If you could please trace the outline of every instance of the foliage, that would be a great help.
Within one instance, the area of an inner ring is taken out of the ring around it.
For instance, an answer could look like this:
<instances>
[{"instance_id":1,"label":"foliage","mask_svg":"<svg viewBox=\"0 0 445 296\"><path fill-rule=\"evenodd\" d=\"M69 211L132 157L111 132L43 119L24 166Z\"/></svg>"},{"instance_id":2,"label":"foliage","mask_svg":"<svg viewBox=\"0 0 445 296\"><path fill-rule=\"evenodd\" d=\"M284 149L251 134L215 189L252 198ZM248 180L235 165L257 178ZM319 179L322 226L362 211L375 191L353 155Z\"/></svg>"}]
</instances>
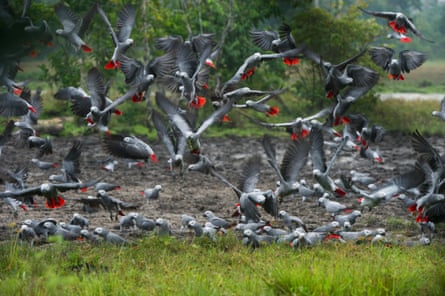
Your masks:
<instances>
[{"instance_id":1,"label":"foliage","mask_svg":"<svg viewBox=\"0 0 445 296\"><path fill-rule=\"evenodd\" d=\"M277 30L282 22L290 23L294 37L298 42L307 44L308 48L321 55L324 59L335 63L340 62L370 44L379 44L387 29L378 19L363 15L357 6L367 7L365 1L318 1L321 8L313 8L314 1L255 1L249 4L249 9L245 9L245 3L239 0L223 1L202 1L198 0L176 1L155 1L142 0L130 2L137 6L136 28L131 35L136 44L127 52L130 56L146 62L161 54L154 46L155 39L169 35L179 35L185 38L192 34L214 32L217 45L223 50L217 61L217 72L212 72L208 99L219 80L224 81L230 78L246 57L259 50L255 48L249 38L248 30ZM55 36L54 41L56 46L45 53L48 62L39 66L40 71L18 73L21 80L33 78L32 87L46 83L49 93L46 94L43 118L71 115L66 102L58 102L48 98L60 87L71 85L86 88L86 72L93 66L98 66L107 81L112 80L110 98L116 98L127 90L121 71L104 71L103 66L112 53L112 41L100 17L96 14L85 38L93 48L93 54L76 53L63 39ZM265 118L263 114L247 113L255 119L269 122L290 120L309 115L332 103L324 98L323 88L324 76L319 66L303 58L299 65L290 68L280 63L262 63L253 78L245 83L248 87L267 90L286 87L286 92L274 101L280 108L280 118ZM371 115L379 104L374 91L402 91L443 92L442 72L421 72L425 69L432 69L424 66L409 74L409 80L419 72L423 80L397 82L384 80L386 73L379 69L382 78L376 88L353 105L354 112L368 111ZM113 116L110 126L114 133L153 133L148 115L153 102L153 96L147 96L146 106L128 103L122 106L125 115L121 117ZM62 24L56 19L52 6L56 1L33 1L29 15L36 18L42 16L47 19L52 29L59 28ZM100 2L112 24L116 23L118 9L124 5L123 1L113 0ZM235 111L231 127L238 127L247 133L257 129L252 122L242 123L244 117ZM82 1L66 0L66 4L82 16L94 1ZM428 24L437 28L438 13L432 14L436 6L423 3L432 16ZM83 127L77 129L75 122L66 124L68 135L91 131ZM377 69L366 54L360 58L359 63ZM369 9L382 9L385 5L380 1L371 1ZM415 11L419 1L412 0L409 4L409 11ZM14 3L15 11L20 11L23 0ZM213 110L206 107L200 118L204 118ZM226 134L231 132L216 130L214 134ZM80 119L80 126L85 123Z\"/></svg>"},{"instance_id":2,"label":"foliage","mask_svg":"<svg viewBox=\"0 0 445 296\"><path fill-rule=\"evenodd\" d=\"M358 18L359 11L352 5L344 14L335 16L325 10L317 8L313 8L296 15L291 26L298 29L294 36L297 42L306 45L308 49L318 54L326 61L336 64L341 62L356 54L372 42L380 30L373 20L362 20ZM296 79L292 79L293 84L292 89L297 96L307 99L312 103L310 112L321 109L331 103L324 98L324 90L323 88L325 76L320 66L304 59L301 66L295 69ZM370 66L372 64L366 54L360 58L360 65ZM362 100L372 100L372 91L370 96L365 96Z\"/></svg>"}]
</instances>

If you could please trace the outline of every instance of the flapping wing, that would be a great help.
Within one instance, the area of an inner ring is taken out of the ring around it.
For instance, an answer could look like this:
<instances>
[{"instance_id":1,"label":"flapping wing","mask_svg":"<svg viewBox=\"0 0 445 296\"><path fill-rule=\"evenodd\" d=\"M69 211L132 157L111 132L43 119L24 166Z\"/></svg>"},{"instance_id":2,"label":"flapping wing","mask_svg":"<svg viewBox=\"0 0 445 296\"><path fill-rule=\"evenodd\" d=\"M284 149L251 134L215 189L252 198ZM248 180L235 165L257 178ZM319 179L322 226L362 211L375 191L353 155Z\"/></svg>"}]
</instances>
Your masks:
<instances>
[{"instance_id":1,"label":"flapping wing","mask_svg":"<svg viewBox=\"0 0 445 296\"><path fill-rule=\"evenodd\" d=\"M158 137L163 143L167 150L169 154L170 158L174 159L175 155L176 154L174 145L171 137L169 133L168 129L161 116L156 110L152 110L152 116L151 116L158 135Z\"/></svg>"},{"instance_id":2,"label":"flapping wing","mask_svg":"<svg viewBox=\"0 0 445 296\"><path fill-rule=\"evenodd\" d=\"M106 151L112 155L118 157L134 159L141 159L146 160L150 155L146 149L141 149L141 145L137 143L138 139L130 137L119 135L112 135L103 137L103 144Z\"/></svg>"},{"instance_id":3,"label":"flapping wing","mask_svg":"<svg viewBox=\"0 0 445 296\"><path fill-rule=\"evenodd\" d=\"M243 192L247 193L251 192L255 190L259 180L260 175L261 161L261 156L258 154L256 154L248 158L243 167L239 181L238 186Z\"/></svg>"},{"instance_id":4,"label":"flapping wing","mask_svg":"<svg viewBox=\"0 0 445 296\"><path fill-rule=\"evenodd\" d=\"M62 165L67 174L71 175L75 175L80 174L80 159L82 144L80 141L75 141L69 151L65 157L62 162Z\"/></svg>"},{"instance_id":5,"label":"flapping wing","mask_svg":"<svg viewBox=\"0 0 445 296\"><path fill-rule=\"evenodd\" d=\"M321 172L325 172L327 167L326 166L326 160L324 150L324 141L323 134L321 128L317 126L313 126L310 134L311 146L311 156L313 168L316 169L320 170Z\"/></svg>"},{"instance_id":6,"label":"flapping wing","mask_svg":"<svg viewBox=\"0 0 445 296\"><path fill-rule=\"evenodd\" d=\"M296 182L304 165L306 164L311 145L307 137L302 139L298 139L290 142L284 154L280 168L281 173L286 181L292 183Z\"/></svg>"},{"instance_id":7,"label":"flapping wing","mask_svg":"<svg viewBox=\"0 0 445 296\"><path fill-rule=\"evenodd\" d=\"M64 29L64 31L70 32L76 29L76 26L79 26L82 21L78 15L73 12L73 11L63 4L59 3L54 6L55 12L59 20L62 24Z\"/></svg>"},{"instance_id":8,"label":"flapping wing","mask_svg":"<svg viewBox=\"0 0 445 296\"><path fill-rule=\"evenodd\" d=\"M372 11L366 10L360 7L358 7L360 10L367 14L372 15L376 17L379 17L384 18L390 20L394 20L396 16L396 12L388 11Z\"/></svg>"},{"instance_id":9,"label":"flapping wing","mask_svg":"<svg viewBox=\"0 0 445 296\"><path fill-rule=\"evenodd\" d=\"M129 4L122 8L118 15L117 28L117 34L118 40L123 41L129 39L135 22L136 15L136 11L133 5Z\"/></svg>"},{"instance_id":10,"label":"flapping wing","mask_svg":"<svg viewBox=\"0 0 445 296\"><path fill-rule=\"evenodd\" d=\"M390 48L384 47L372 47L369 51L369 53L373 62L385 70L388 70L389 65L394 55L394 50Z\"/></svg>"},{"instance_id":11,"label":"flapping wing","mask_svg":"<svg viewBox=\"0 0 445 296\"><path fill-rule=\"evenodd\" d=\"M399 59L401 67L402 72L404 72L409 73L410 71L415 69L419 67L425 62L427 57L424 53L416 51L410 50L403 50L399 52Z\"/></svg>"},{"instance_id":12,"label":"flapping wing","mask_svg":"<svg viewBox=\"0 0 445 296\"><path fill-rule=\"evenodd\" d=\"M250 30L249 35L253 43L257 46L263 50L272 50L273 48L273 42L274 40L278 40L280 38L277 32L273 31L269 31L265 30L267 31L251 31Z\"/></svg>"}]
</instances>

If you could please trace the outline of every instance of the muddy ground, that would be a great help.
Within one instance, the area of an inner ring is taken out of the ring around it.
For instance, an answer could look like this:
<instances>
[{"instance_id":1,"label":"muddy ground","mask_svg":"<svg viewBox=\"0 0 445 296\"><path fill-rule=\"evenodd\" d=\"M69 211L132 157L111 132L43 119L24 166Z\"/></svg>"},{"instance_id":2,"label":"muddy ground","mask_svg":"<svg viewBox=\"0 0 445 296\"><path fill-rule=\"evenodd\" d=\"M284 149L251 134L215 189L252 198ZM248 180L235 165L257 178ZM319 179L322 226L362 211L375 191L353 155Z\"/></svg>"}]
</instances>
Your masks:
<instances>
[{"instance_id":1,"label":"muddy ground","mask_svg":"<svg viewBox=\"0 0 445 296\"><path fill-rule=\"evenodd\" d=\"M115 158L118 162L114 172L102 170L100 161L110 157L100 144L100 137L95 134L80 138L53 138L54 153L41 160L61 162L75 139L79 139L83 144L80 164L81 168L80 180L86 181L99 178L103 181L120 185L122 189L110 192L113 197L140 205L135 211L147 217L155 219L161 217L167 220L174 231L179 231L181 214L194 215L198 221L203 223L207 220L202 214L209 209L219 216L235 222L236 218L231 217L237 198L233 191L216 178L197 172L186 172L183 177L173 177L167 168L167 155L161 143L142 138L150 144L158 156L158 163L147 162L143 167L128 168L127 160ZM384 162L380 164L360 157L357 152L344 152L340 154L333 168L332 177L337 178L342 174L348 175L351 169L369 173L381 182L393 176L407 171L413 166L416 156L408 135L395 133L386 135L383 142L378 145ZM242 138L236 137L211 139L202 137L202 152L213 161L218 171L234 184L237 184L243 162L251 155L257 153L261 154L263 160L259 188L263 190L275 188L277 178L268 164L259 138ZM42 219L50 217L60 221L68 222L77 211L90 219L90 230L98 226L115 229L118 227L118 222L110 220L109 213L103 210L92 214L82 212L82 204L76 200L89 195L95 195L94 188L85 193L73 191L65 192L66 205L58 209L45 209L44 197L36 196L36 206L30 206L27 212L20 210L17 217L12 216L10 207L0 203L0 214L1 240L8 240L24 219ZM413 217L404 207L401 201L394 199L387 203L379 205L371 211L365 210L352 229L356 229L384 227L391 239L417 239L419 233ZM60 167L42 171L31 162L37 151L26 147L18 148L11 142L4 147L0 160L1 167L12 170L24 166L29 169L28 186L34 186L47 181L50 174L60 174ZM332 220L323 208L318 207L316 199L302 201L300 195L293 197L286 197L279 207L301 218L310 230ZM157 184L163 185L159 200L147 202L140 192ZM277 151L277 158L280 162L290 138L274 138ZM300 175L311 185L315 182L311 174L312 169L309 161ZM427 138L441 153L445 152L445 141L440 137ZM351 194L340 201L353 207L357 206L357 196ZM271 221L273 225L282 226L282 223L263 212L263 219ZM445 235L442 227L436 237L443 238ZM331 151L326 144L325 149L328 159ZM0 184L0 190L4 191L4 186Z\"/></svg>"}]
</instances>

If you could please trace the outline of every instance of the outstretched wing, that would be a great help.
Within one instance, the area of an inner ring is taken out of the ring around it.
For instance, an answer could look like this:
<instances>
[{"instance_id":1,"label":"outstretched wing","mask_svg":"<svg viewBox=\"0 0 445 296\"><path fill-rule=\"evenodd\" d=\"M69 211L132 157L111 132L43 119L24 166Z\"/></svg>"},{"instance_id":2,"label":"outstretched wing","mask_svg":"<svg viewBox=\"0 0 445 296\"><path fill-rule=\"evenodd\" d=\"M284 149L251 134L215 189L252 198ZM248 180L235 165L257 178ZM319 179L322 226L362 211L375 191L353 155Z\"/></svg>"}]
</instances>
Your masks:
<instances>
[{"instance_id":1,"label":"outstretched wing","mask_svg":"<svg viewBox=\"0 0 445 296\"><path fill-rule=\"evenodd\" d=\"M261 161L261 156L258 154L256 154L248 158L243 167L239 181L238 186L243 192L247 193L251 192L255 190L259 180L260 175Z\"/></svg>"},{"instance_id":2,"label":"outstretched wing","mask_svg":"<svg viewBox=\"0 0 445 296\"><path fill-rule=\"evenodd\" d=\"M399 59L402 72L404 72L409 73L410 71L415 69L419 67L425 62L427 57L424 53L416 51L410 50L403 50L399 52Z\"/></svg>"}]
</instances>

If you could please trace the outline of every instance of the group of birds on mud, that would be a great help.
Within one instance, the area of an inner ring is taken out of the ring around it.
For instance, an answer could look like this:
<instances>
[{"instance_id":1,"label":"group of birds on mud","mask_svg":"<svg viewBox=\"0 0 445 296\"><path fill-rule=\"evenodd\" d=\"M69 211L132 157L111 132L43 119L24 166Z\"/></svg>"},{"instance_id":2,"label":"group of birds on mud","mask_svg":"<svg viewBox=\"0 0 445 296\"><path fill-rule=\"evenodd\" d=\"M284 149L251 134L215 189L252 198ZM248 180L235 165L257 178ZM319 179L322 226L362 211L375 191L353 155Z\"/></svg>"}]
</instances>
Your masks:
<instances>
[{"instance_id":1,"label":"group of birds on mud","mask_svg":"<svg viewBox=\"0 0 445 296\"><path fill-rule=\"evenodd\" d=\"M390 243L383 228L354 231L353 226L364 210L380 207L390 200L399 199L419 224L420 238L409 243L424 245L430 244L436 223L445 222L445 198L442 193L445 157L418 132L412 133L412 145L418 156L412 169L377 184L375 175L352 171L350 175L335 179L331 172L338 155L357 154L373 163L383 163L382 156L372 146L383 141L385 129L372 123L364 115L347 113L349 107L372 88L379 80L379 72L356 63L361 56L368 52L375 64L388 72L391 79L403 81L405 74L421 66L427 55L413 50L402 50L396 58L394 50L388 47L365 48L350 58L338 64L329 62L303 44L296 44L290 26L283 24L278 31L249 31L252 43L266 53L256 52L247 57L232 77L222 84L218 79L212 99L213 113L197 125L197 115L207 101L209 76L217 69L214 60L222 51L215 48L214 34L201 33L185 40L180 36L169 36L156 39L156 46L165 53L147 62L127 56L127 51L134 43L130 37L135 23L137 9L132 5L125 5L119 12L115 27L109 20L101 5L96 2L82 18L62 2L53 7L63 28L55 30L56 37L65 39L74 49L72 54L88 54L94 50L83 39L93 18L97 14L108 29L114 45L110 59L104 66L105 70L124 72L127 91L115 100L106 96L111 85L105 82L98 67L92 67L87 74L87 90L73 86L60 89L55 95L55 99L67 101L75 115L85 119L86 125L98 130L98 138L111 160L103 164L102 169L113 171L117 162L113 157L129 160L129 165L159 160L151 146L136 136L111 134L107 124L115 116L125 116L118 107L128 101L143 102L153 85L169 91L155 93L156 106L150 116L160 141L165 147L172 178L181 178L190 172L197 172L219 180L233 190L236 196L236 220L219 217L212 211L205 211L206 223L202 225L197 218L184 214L181 219L181 232L192 232L196 237L207 236L212 240L232 229L240 233L244 244L254 247L273 242L289 243L294 248L313 245L328 241L361 241ZM177 233L164 218L151 219L138 212L135 205L112 196L110 192L118 187L100 178L84 182L79 179L82 143L76 140L60 164L40 159L53 153L51 139L39 137L35 127L44 102L38 89L33 95L25 84L14 80L21 59L36 52L43 44L52 46L53 33L45 20L34 21L26 14L32 1L26 1L21 16L16 15L5 0L1 0L0 63L0 84L7 89L0 96L0 116L15 118L21 116L21 120L9 120L0 137L0 163L6 154L1 155L1 148L7 145L17 145L38 151L30 162L43 170L61 165L61 174L49 176L48 182L36 185L25 184L28 176L26 167L10 168L1 167L0 178L5 187L0 198L11 207L17 219L20 207L26 211L36 195L45 197L47 208L56 209L64 206L67 199L61 195L67 191L83 191L94 187L96 197L80 198L85 214L75 213L70 221L60 222L52 218L37 220L27 219L20 224L20 238L31 243L46 241L49 236L57 235L67 240L84 239L93 243L104 241L117 244L132 243L123 235L131 228L167 236ZM244 86L262 63L281 59L289 67L298 67L301 59L319 65L326 76L324 87L327 98L332 100L332 105L313 115L281 123L256 122L266 128L282 128L292 134L280 164L272 137L265 135L261 142L267 160L276 175L277 188L260 190L259 179L263 155L257 153L244 160L237 185L232 184L214 165L200 142L201 135L211 126L228 120L231 109L248 108L272 116L279 114L279 108L267 103L285 90L254 90ZM310 230L303 220L279 208L296 195L307 201L316 200L332 218L332 222ZM408 17L399 12L362 11L366 14L387 19L390 30L388 37L407 43L411 41L411 34L428 41ZM120 232L97 226L92 233L88 217L100 206L110 213L110 220L119 222ZM147 200L158 199L163 186L157 185L141 192ZM308 162L312 165L313 186L299 179ZM355 209L344 204L360 198ZM445 108L432 114L445 118ZM331 147L333 151L328 161L325 153ZM166 93L181 99L172 101Z\"/></svg>"}]
</instances>

